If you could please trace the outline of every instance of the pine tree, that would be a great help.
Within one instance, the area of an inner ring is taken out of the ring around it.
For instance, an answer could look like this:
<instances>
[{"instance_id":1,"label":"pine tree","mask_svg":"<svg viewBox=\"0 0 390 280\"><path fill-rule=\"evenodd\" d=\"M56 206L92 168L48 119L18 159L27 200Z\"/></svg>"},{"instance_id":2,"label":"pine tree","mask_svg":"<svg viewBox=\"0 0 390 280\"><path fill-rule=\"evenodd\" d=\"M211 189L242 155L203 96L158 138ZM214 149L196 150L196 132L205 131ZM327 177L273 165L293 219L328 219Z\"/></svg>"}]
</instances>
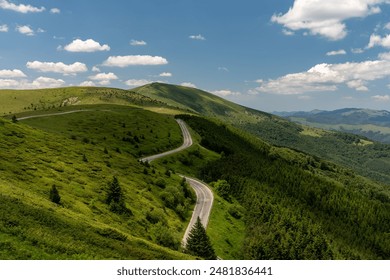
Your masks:
<instances>
[{"instance_id":1,"label":"pine tree","mask_svg":"<svg viewBox=\"0 0 390 280\"><path fill-rule=\"evenodd\" d=\"M122 190L118 180L114 175L112 182L109 185L106 202L110 206L110 210L113 212L120 214L127 214L131 215L132 214L130 209L127 209L124 202L124 198Z\"/></svg>"},{"instance_id":2,"label":"pine tree","mask_svg":"<svg viewBox=\"0 0 390 280\"><path fill-rule=\"evenodd\" d=\"M185 249L186 253L197 256L203 258L207 260L213 260L217 259L217 257L207 234L205 229L202 224L199 217L198 217L196 222L191 230L187 239L186 245Z\"/></svg>"},{"instance_id":3,"label":"pine tree","mask_svg":"<svg viewBox=\"0 0 390 280\"><path fill-rule=\"evenodd\" d=\"M51 191L50 189L50 194L49 196L51 201L57 204L59 204L61 199L61 198L57 189L55 185L53 185Z\"/></svg>"}]
</instances>

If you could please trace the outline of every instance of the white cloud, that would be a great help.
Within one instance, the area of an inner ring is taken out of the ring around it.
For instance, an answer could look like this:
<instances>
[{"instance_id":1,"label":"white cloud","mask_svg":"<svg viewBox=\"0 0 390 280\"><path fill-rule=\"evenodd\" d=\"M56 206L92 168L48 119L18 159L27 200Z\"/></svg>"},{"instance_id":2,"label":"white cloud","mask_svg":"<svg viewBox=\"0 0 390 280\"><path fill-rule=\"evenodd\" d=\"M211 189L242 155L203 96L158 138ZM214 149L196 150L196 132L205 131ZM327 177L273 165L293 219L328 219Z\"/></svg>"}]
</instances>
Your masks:
<instances>
[{"instance_id":1,"label":"white cloud","mask_svg":"<svg viewBox=\"0 0 390 280\"><path fill-rule=\"evenodd\" d=\"M347 29L344 22L349 19L354 18L363 18L373 14L376 14L381 12L379 5L390 2L387 0L346 0L344 1L336 0L316 1L310 0L295 0L293 5L286 14L273 15L271 21L282 25L287 29L293 31L302 30L308 30L311 35L319 35L327 38L331 40L339 40L344 38L347 34Z\"/></svg>"},{"instance_id":2,"label":"white cloud","mask_svg":"<svg viewBox=\"0 0 390 280\"><path fill-rule=\"evenodd\" d=\"M376 46L380 46L386 48L390 48L390 35L386 35L385 37L382 37L378 35L374 34L373 33L370 37L370 39L369 43L366 48L368 48L366 49L372 48Z\"/></svg>"},{"instance_id":3,"label":"white cloud","mask_svg":"<svg viewBox=\"0 0 390 280\"><path fill-rule=\"evenodd\" d=\"M378 56L379 59L384 60L389 60L390 62L390 52L385 52L387 53L380 53Z\"/></svg>"},{"instance_id":4,"label":"white cloud","mask_svg":"<svg viewBox=\"0 0 390 280\"><path fill-rule=\"evenodd\" d=\"M258 93L261 92L279 94L302 94L306 92L330 91L334 91L338 89L338 86L343 84L358 91L368 91L367 83L371 81L382 79L386 77L390 77L390 61L386 60L376 60L374 61L365 61L357 63L353 63L349 62L340 64L320 64L316 65L307 71L285 75L276 79L272 79L267 81L259 80L260 86L253 91Z\"/></svg>"},{"instance_id":5,"label":"white cloud","mask_svg":"<svg viewBox=\"0 0 390 280\"><path fill-rule=\"evenodd\" d=\"M351 49L351 52L355 54L360 54L364 52L364 50L360 48L355 48Z\"/></svg>"},{"instance_id":6,"label":"white cloud","mask_svg":"<svg viewBox=\"0 0 390 280\"><path fill-rule=\"evenodd\" d=\"M229 72L229 69L226 67L220 67L222 66L218 67L219 72L220 71Z\"/></svg>"},{"instance_id":7,"label":"white cloud","mask_svg":"<svg viewBox=\"0 0 390 280\"><path fill-rule=\"evenodd\" d=\"M326 55L329 56L344 55L346 54L346 51L342 49L340 50L327 52Z\"/></svg>"},{"instance_id":8,"label":"white cloud","mask_svg":"<svg viewBox=\"0 0 390 280\"><path fill-rule=\"evenodd\" d=\"M30 36L34 36L35 34L34 30L30 27L26 25L22 26L17 26L16 29L18 32L24 35Z\"/></svg>"},{"instance_id":9,"label":"white cloud","mask_svg":"<svg viewBox=\"0 0 390 280\"><path fill-rule=\"evenodd\" d=\"M282 30L282 31L284 35L289 36L293 36L295 33L293 31L285 29Z\"/></svg>"},{"instance_id":10,"label":"white cloud","mask_svg":"<svg viewBox=\"0 0 390 280\"><path fill-rule=\"evenodd\" d=\"M9 30L8 25L4 24L5 25L0 25L0 32L8 32Z\"/></svg>"},{"instance_id":11,"label":"white cloud","mask_svg":"<svg viewBox=\"0 0 390 280\"><path fill-rule=\"evenodd\" d=\"M103 63L104 66L117 67L123 67L139 65L163 65L168 64L168 61L164 58L159 56L139 55L130 55L126 56L111 56L105 61Z\"/></svg>"},{"instance_id":12,"label":"white cloud","mask_svg":"<svg viewBox=\"0 0 390 280\"><path fill-rule=\"evenodd\" d=\"M35 70L42 72L47 72L60 73L66 75L75 75L75 74L84 72L88 71L88 70L87 66L83 63L77 62L68 65L61 62L53 63L55 62L45 62L35 61L31 62L29 61L26 65L27 68Z\"/></svg>"},{"instance_id":13,"label":"white cloud","mask_svg":"<svg viewBox=\"0 0 390 280\"><path fill-rule=\"evenodd\" d=\"M20 70L16 69L15 69L13 70L0 70L0 78L23 78L27 76Z\"/></svg>"},{"instance_id":14,"label":"white cloud","mask_svg":"<svg viewBox=\"0 0 390 280\"><path fill-rule=\"evenodd\" d=\"M148 44L144 41L142 40L131 40L130 45L135 46L144 46Z\"/></svg>"},{"instance_id":15,"label":"white cloud","mask_svg":"<svg viewBox=\"0 0 390 280\"><path fill-rule=\"evenodd\" d=\"M65 85L65 81L61 79L55 79L42 76L38 78L31 82L27 80L2 79L0 79L0 88L15 89L30 89L49 88L53 88L60 87Z\"/></svg>"},{"instance_id":16,"label":"white cloud","mask_svg":"<svg viewBox=\"0 0 390 280\"><path fill-rule=\"evenodd\" d=\"M52 8L50 11L51 14L60 14L61 12L61 10L57 8Z\"/></svg>"},{"instance_id":17,"label":"white cloud","mask_svg":"<svg viewBox=\"0 0 390 280\"><path fill-rule=\"evenodd\" d=\"M386 102L390 101L390 96L388 95L382 95L384 96L378 95L374 95L376 96L372 96L372 99L376 100L374 101L382 102Z\"/></svg>"},{"instance_id":18,"label":"white cloud","mask_svg":"<svg viewBox=\"0 0 390 280\"><path fill-rule=\"evenodd\" d=\"M184 82L180 84L181 86L188 87L196 88L198 87L194 84L190 82Z\"/></svg>"},{"instance_id":19,"label":"white cloud","mask_svg":"<svg viewBox=\"0 0 390 280\"><path fill-rule=\"evenodd\" d=\"M73 52L90 52L105 51L109 51L110 47L106 44L102 45L98 42L97 42L92 39L88 39L84 41L79 39L75 39L71 44L65 46L64 48L66 51Z\"/></svg>"},{"instance_id":20,"label":"white cloud","mask_svg":"<svg viewBox=\"0 0 390 280\"><path fill-rule=\"evenodd\" d=\"M93 66L92 71L95 72L100 72L101 71L100 68L96 67L98 66Z\"/></svg>"},{"instance_id":21,"label":"white cloud","mask_svg":"<svg viewBox=\"0 0 390 280\"><path fill-rule=\"evenodd\" d=\"M118 80L118 76L111 72L109 73L100 73L89 77L91 80L96 81L105 81Z\"/></svg>"},{"instance_id":22,"label":"white cloud","mask_svg":"<svg viewBox=\"0 0 390 280\"><path fill-rule=\"evenodd\" d=\"M142 86L147 84L152 83L152 81L143 79L138 79L140 80L134 79L130 79L125 82L126 85L130 87L137 87Z\"/></svg>"},{"instance_id":23,"label":"white cloud","mask_svg":"<svg viewBox=\"0 0 390 280\"><path fill-rule=\"evenodd\" d=\"M80 82L79 86L86 87L95 87L96 85L94 82L90 81L85 81L81 83Z\"/></svg>"},{"instance_id":24,"label":"white cloud","mask_svg":"<svg viewBox=\"0 0 390 280\"><path fill-rule=\"evenodd\" d=\"M0 0L0 8L7 10L11 10L17 12L26 14L27 13L36 13L45 11L45 9L44 7L40 7L40 8L29 5L21 4L18 5L5 0Z\"/></svg>"},{"instance_id":25,"label":"white cloud","mask_svg":"<svg viewBox=\"0 0 390 280\"><path fill-rule=\"evenodd\" d=\"M202 41L207 39L202 35L200 34L196 35L192 35L188 37L191 39L196 40L202 40Z\"/></svg>"},{"instance_id":26,"label":"white cloud","mask_svg":"<svg viewBox=\"0 0 390 280\"><path fill-rule=\"evenodd\" d=\"M42 77L40 77L36 79L32 82L32 86L35 88L54 88L63 86L65 83L65 81L61 79L56 79L40 76Z\"/></svg>"},{"instance_id":27,"label":"white cloud","mask_svg":"<svg viewBox=\"0 0 390 280\"><path fill-rule=\"evenodd\" d=\"M161 77L172 77L172 73L166 72L164 72L158 75Z\"/></svg>"},{"instance_id":28,"label":"white cloud","mask_svg":"<svg viewBox=\"0 0 390 280\"><path fill-rule=\"evenodd\" d=\"M212 91L210 92L216 95L224 97L229 96L234 96L241 95L241 93L240 92L236 92L229 90L219 90L215 91Z\"/></svg>"}]
</instances>

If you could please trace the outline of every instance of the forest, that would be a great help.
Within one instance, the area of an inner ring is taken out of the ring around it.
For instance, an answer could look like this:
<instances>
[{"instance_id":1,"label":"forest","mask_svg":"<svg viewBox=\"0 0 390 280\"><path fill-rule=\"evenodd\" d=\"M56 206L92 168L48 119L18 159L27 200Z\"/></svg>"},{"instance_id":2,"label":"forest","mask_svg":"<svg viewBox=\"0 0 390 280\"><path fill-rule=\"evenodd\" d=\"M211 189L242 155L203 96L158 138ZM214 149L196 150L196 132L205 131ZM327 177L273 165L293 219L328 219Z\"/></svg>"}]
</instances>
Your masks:
<instances>
[{"instance_id":1,"label":"forest","mask_svg":"<svg viewBox=\"0 0 390 280\"><path fill-rule=\"evenodd\" d=\"M240 258L246 259L390 259L390 198L385 188L364 178L345 168L309 155L283 148L278 149L233 127L195 116L181 115L182 119L201 136L201 145L221 154L221 158L208 163L198 169L200 178L208 182L226 181L221 197L229 199L229 195L239 201L245 210L244 216L246 227L246 235Z\"/></svg>"}]
</instances>

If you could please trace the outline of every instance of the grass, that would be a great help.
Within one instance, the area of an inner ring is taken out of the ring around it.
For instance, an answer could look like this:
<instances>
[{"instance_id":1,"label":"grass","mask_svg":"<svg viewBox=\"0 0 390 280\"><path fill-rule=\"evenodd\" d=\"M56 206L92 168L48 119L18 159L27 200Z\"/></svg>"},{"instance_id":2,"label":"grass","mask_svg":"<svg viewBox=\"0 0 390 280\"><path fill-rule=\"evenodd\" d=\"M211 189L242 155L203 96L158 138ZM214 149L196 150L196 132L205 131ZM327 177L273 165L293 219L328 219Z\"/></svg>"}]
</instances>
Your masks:
<instances>
[{"instance_id":1,"label":"grass","mask_svg":"<svg viewBox=\"0 0 390 280\"><path fill-rule=\"evenodd\" d=\"M0 223L1 231L0 258L5 259L143 259L180 259L189 257L176 252L191 213L179 215L175 208L168 207L164 199L166 191L155 183L163 178L167 189L180 192L181 177L174 175L167 176L165 168L157 166L149 167L138 162L138 155L143 154L151 154L180 145L182 141L180 130L172 116L157 114L137 108L118 106L99 106L95 108L89 107L92 111L66 115L31 119L14 123L8 120L0 119L0 171L1 209ZM114 175L117 176L124 193L126 206L133 213L129 216L119 215L111 212L105 201L108 186ZM61 197L61 204L58 206L49 200L49 192L52 185L56 185ZM123 139L130 132L135 144ZM176 250L166 249L156 244L168 246ZM168 241L161 239L161 236L170 237ZM139 143L134 139L138 135Z\"/></svg>"}]
</instances>

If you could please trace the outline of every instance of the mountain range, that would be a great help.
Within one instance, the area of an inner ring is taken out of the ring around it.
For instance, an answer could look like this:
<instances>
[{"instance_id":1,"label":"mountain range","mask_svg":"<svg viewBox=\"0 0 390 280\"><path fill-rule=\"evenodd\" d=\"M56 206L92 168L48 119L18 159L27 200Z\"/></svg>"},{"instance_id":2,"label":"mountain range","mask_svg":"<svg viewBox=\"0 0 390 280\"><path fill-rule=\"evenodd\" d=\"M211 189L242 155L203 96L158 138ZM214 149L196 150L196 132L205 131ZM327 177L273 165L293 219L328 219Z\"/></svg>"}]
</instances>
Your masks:
<instances>
[{"instance_id":1,"label":"mountain range","mask_svg":"<svg viewBox=\"0 0 390 280\"><path fill-rule=\"evenodd\" d=\"M280 116L285 117L291 121L310 126L315 127L340 131L361 135L376 141L386 143L390 143L390 112L383 110L377 110L353 108L347 108L331 111L314 110L309 112L276 112L274 113Z\"/></svg>"}]
</instances>

